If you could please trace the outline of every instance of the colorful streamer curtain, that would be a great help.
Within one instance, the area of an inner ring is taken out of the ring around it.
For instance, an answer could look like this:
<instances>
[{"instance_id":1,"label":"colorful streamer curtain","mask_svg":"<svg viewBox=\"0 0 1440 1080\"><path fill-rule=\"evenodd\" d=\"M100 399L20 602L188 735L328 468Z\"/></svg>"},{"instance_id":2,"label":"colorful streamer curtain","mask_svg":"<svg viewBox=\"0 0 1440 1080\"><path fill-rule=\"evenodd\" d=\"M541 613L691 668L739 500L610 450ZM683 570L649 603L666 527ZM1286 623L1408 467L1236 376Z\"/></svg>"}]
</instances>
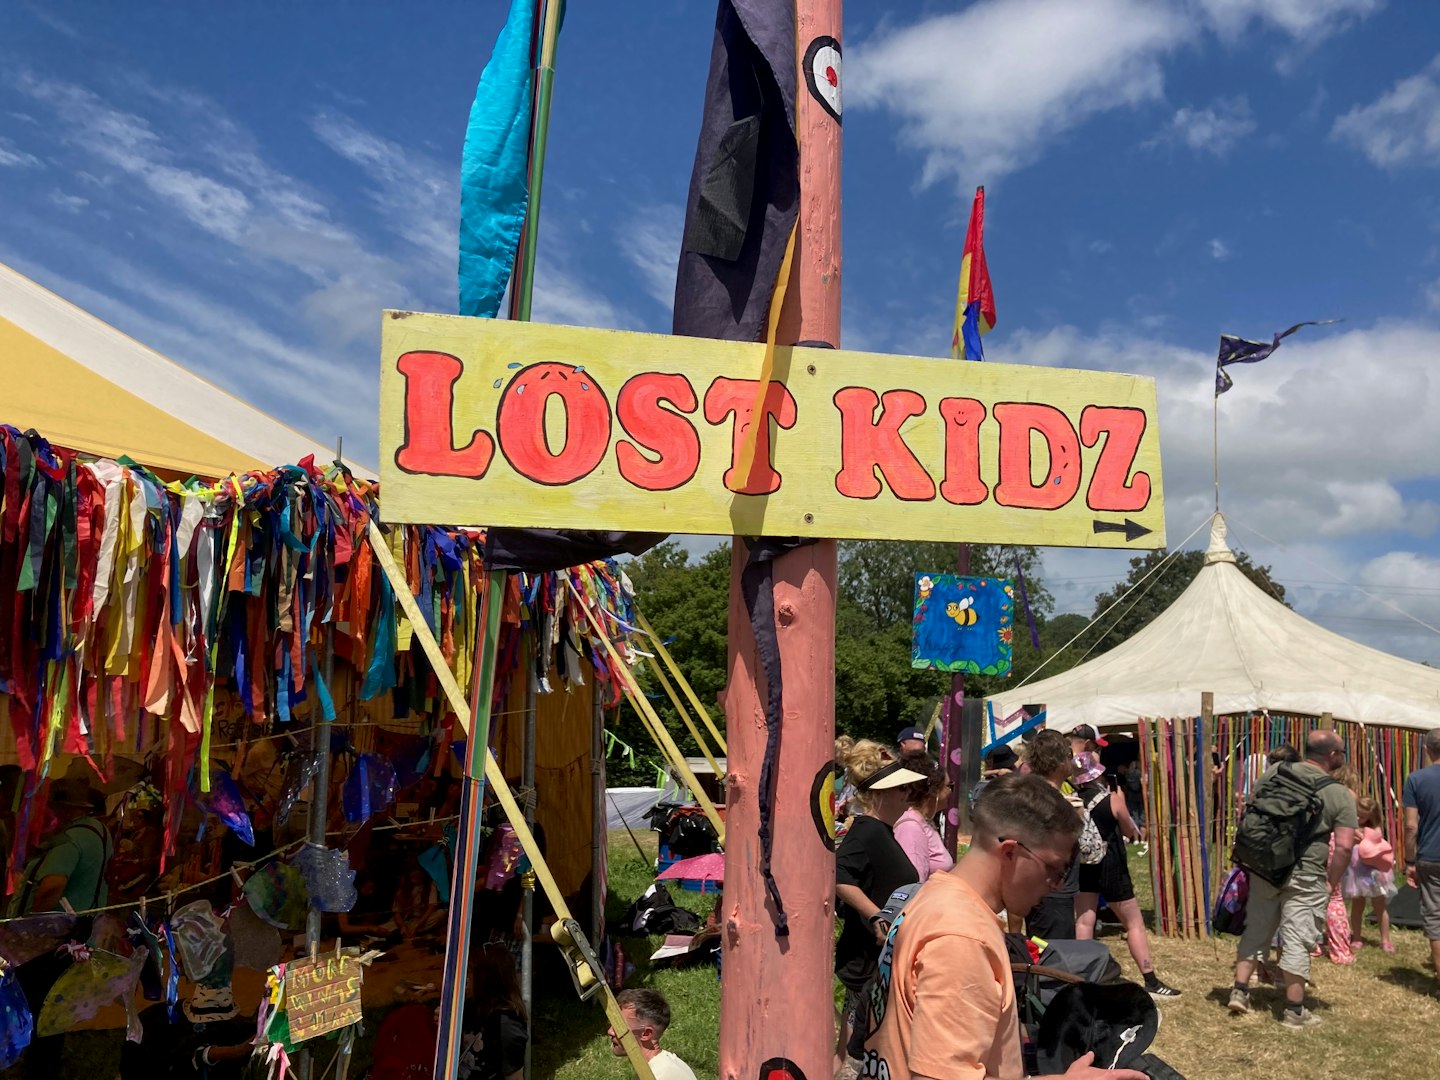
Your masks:
<instances>
[{"instance_id":1,"label":"colorful streamer curtain","mask_svg":"<svg viewBox=\"0 0 1440 1080\"><path fill-rule=\"evenodd\" d=\"M363 698L389 692L453 725L421 651L409 649L411 631L365 538L368 521L379 516L378 485L359 481L340 466L317 466L312 459L218 482L168 481L128 459L91 461L47 443L41 436L0 425L0 722L12 735L27 785L10 870L23 866L26 840L44 818L35 796L59 752L82 756L103 779L112 776L117 753L164 752L166 793L186 791L192 771L202 792L209 791L209 738L217 683L233 689L254 732L285 731L303 702L333 718L334 708L319 672L326 631L332 631L337 663L350 663L363 682ZM624 658L634 657L623 633L635 620L627 582L615 565L594 563L555 573L512 575L505 601L500 670L513 678L521 655L521 634L534 636L534 676L542 692L580 677L582 657L592 663L603 702L614 706L624 691L582 608L599 606ZM389 543L458 683L469 686L477 628L484 533L433 526L392 527ZM496 681L497 700L508 691L508 677Z\"/></svg>"}]
</instances>

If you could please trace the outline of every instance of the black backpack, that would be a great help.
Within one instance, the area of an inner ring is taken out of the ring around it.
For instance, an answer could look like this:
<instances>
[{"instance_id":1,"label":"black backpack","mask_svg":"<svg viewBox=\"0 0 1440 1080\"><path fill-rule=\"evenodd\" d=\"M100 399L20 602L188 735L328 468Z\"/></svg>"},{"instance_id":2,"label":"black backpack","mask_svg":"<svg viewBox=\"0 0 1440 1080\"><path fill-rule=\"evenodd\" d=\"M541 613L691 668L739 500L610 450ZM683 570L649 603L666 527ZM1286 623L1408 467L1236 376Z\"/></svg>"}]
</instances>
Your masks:
<instances>
[{"instance_id":1,"label":"black backpack","mask_svg":"<svg viewBox=\"0 0 1440 1080\"><path fill-rule=\"evenodd\" d=\"M1278 888L1285 885L1306 847L1314 839L1323 809L1320 790L1339 781L1289 762L1279 764L1275 773L1258 786L1238 825L1233 852L1234 862Z\"/></svg>"},{"instance_id":2,"label":"black backpack","mask_svg":"<svg viewBox=\"0 0 1440 1080\"><path fill-rule=\"evenodd\" d=\"M670 934L693 933L700 925L699 917L693 913L676 905L670 893L663 884L657 882L648 887L646 892L627 908L616 925L612 926L611 932L619 935L628 936L640 934Z\"/></svg>"}]
</instances>

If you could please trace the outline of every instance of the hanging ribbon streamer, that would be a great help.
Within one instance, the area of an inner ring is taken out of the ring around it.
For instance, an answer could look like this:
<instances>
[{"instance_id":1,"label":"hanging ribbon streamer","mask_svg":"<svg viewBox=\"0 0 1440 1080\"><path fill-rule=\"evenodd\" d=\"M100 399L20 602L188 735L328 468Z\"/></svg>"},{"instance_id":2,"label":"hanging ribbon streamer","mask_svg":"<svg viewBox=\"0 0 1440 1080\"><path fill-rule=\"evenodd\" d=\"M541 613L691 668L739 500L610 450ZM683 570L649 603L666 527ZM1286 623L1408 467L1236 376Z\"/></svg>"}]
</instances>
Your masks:
<instances>
[{"instance_id":1,"label":"hanging ribbon streamer","mask_svg":"<svg viewBox=\"0 0 1440 1080\"><path fill-rule=\"evenodd\" d=\"M1026 618L1033 648L1039 652L1041 646L1040 639L1028 596L1023 570L1018 552L1014 552L1013 556L1016 575L1016 583L1019 591L1021 602Z\"/></svg>"}]
</instances>

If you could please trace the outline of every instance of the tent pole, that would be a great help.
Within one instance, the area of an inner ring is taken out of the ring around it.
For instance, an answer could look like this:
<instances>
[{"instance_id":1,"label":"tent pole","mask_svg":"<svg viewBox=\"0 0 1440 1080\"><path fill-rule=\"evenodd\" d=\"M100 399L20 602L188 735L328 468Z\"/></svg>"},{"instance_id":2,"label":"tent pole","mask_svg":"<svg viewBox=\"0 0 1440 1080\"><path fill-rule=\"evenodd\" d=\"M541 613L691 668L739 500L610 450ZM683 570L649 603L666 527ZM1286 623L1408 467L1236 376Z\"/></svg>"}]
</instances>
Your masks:
<instances>
[{"instance_id":1,"label":"tent pole","mask_svg":"<svg viewBox=\"0 0 1440 1080\"><path fill-rule=\"evenodd\" d=\"M536 680L533 661L538 653L539 643L537 635L536 645L523 651L521 655L531 662L524 664L525 682L524 728L521 785L525 792L524 809L525 823L534 834L536 814L535 771L536 763ZM523 937L521 945L521 991L526 1013L527 1032L524 1071L526 1080L531 1076L531 1037L533 1033L533 957L535 874L531 869L522 876L522 915Z\"/></svg>"},{"instance_id":2,"label":"tent pole","mask_svg":"<svg viewBox=\"0 0 1440 1080\"><path fill-rule=\"evenodd\" d=\"M330 788L331 756L330 751L331 721L317 702L312 707L312 752L318 755L317 770L313 781L308 829L308 843L321 848L327 847L326 834ZM322 937L322 912L312 905L306 914L306 955L314 954ZM334 640L334 617L326 620L323 659L323 676L328 688L333 686ZM310 1052L306 1049L301 1052L297 1070L301 1080L311 1080L313 1064ZM342 460L343 438L337 437L335 455L336 463Z\"/></svg>"},{"instance_id":3,"label":"tent pole","mask_svg":"<svg viewBox=\"0 0 1440 1080\"><path fill-rule=\"evenodd\" d=\"M604 723L603 702L597 688L592 668L591 682L592 704L592 737L591 758L592 804L591 940L598 948L604 924L604 901L607 885L605 872L608 867L607 847L608 839L606 804L607 784L604 767L604 750L603 745Z\"/></svg>"},{"instance_id":4,"label":"tent pole","mask_svg":"<svg viewBox=\"0 0 1440 1080\"><path fill-rule=\"evenodd\" d=\"M440 1005L440 1033L437 1041L434 1077L451 1080L458 1075L461 1046L461 1026L470 947L474 881L477 873L495 671L507 572L491 570L486 575L480 623L479 658L473 677L470 717L466 717L466 764L462 782L462 797L455 846ZM423 622L416 625L417 635L429 628Z\"/></svg>"}]
</instances>

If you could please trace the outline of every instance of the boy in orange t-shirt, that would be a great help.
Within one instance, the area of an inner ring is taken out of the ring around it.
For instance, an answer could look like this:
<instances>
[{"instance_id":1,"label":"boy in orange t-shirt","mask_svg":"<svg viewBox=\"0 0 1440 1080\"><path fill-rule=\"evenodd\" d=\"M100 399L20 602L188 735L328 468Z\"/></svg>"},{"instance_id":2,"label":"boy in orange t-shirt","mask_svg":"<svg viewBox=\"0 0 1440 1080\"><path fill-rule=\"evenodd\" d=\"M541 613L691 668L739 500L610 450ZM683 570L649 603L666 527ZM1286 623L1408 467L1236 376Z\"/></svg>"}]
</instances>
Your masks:
<instances>
[{"instance_id":1,"label":"boy in orange t-shirt","mask_svg":"<svg viewBox=\"0 0 1440 1080\"><path fill-rule=\"evenodd\" d=\"M998 911L1028 911L1067 874L1082 823L1063 795L1038 777L1013 774L992 780L975 805L973 845L953 870L934 875L907 905L890 931L870 1000L871 1024L878 1024L867 1041L861 1076L879 1080L952 1080L956 1078L1019 1080L1024 1076L1013 976ZM1123 1069L1108 1071L1092 1067L1093 1054L1086 1054L1063 1075L1071 1080L1146 1080L1143 1073Z\"/></svg>"}]
</instances>

